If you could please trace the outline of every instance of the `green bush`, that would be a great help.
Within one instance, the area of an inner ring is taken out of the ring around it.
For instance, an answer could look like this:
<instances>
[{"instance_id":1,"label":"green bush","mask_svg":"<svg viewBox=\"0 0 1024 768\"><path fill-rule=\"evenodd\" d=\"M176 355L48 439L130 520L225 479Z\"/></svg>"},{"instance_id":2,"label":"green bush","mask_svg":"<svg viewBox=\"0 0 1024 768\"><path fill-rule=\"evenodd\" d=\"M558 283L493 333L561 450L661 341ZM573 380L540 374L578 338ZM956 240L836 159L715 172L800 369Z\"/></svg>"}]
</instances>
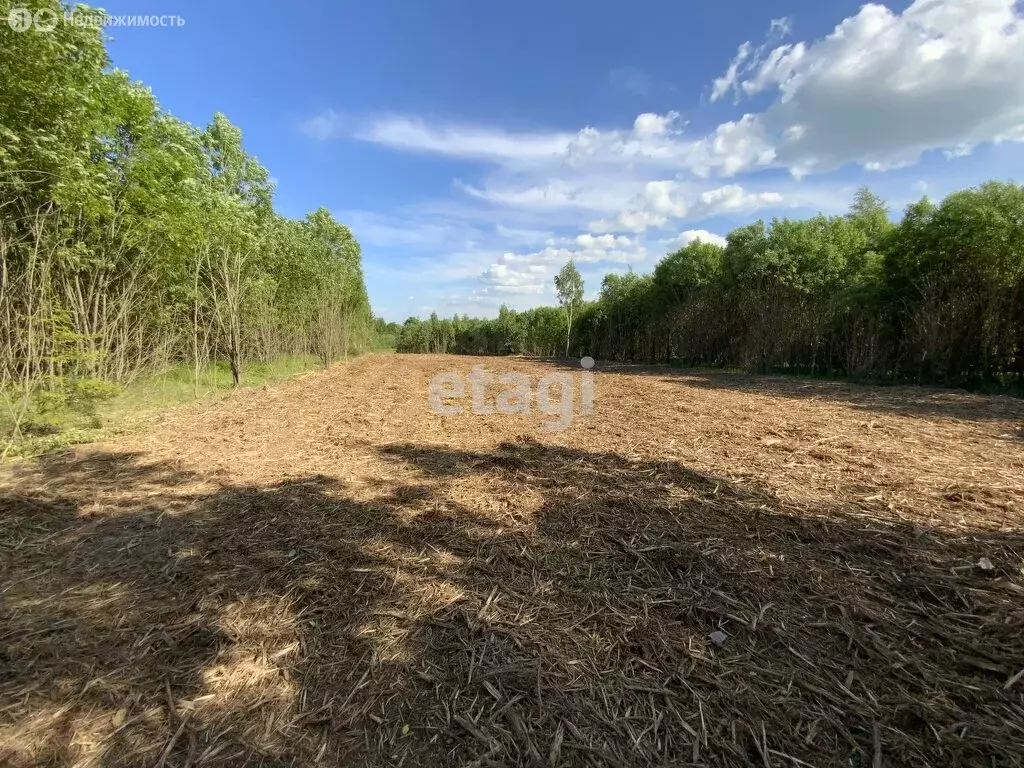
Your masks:
<instances>
[{"instance_id":1,"label":"green bush","mask_svg":"<svg viewBox=\"0 0 1024 768\"><path fill-rule=\"evenodd\" d=\"M52 435L71 427L99 428L100 424L97 409L100 404L112 398L121 391L121 387L115 383L95 378L59 378L51 381L49 387L41 390L34 395L20 428L26 435Z\"/></svg>"}]
</instances>

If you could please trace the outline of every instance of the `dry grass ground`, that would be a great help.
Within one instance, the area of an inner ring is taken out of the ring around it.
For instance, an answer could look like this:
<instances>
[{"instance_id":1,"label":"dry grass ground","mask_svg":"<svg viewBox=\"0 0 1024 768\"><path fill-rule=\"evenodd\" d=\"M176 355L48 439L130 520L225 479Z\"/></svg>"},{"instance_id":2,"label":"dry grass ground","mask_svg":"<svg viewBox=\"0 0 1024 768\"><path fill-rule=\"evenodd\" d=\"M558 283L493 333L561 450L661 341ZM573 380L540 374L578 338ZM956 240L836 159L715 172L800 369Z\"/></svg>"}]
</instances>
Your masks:
<instances>
[{"instance_id":1,"label":"dry grass ground","mask_svg":"<svg viewBox=\"0 0 1024 768\"><path fill-rule=\"evenodd\" d=\"M324 765L1006 766L1024 763L1024 404L1013 400L907 388L875 388L707 373L608 368L597 372L596 412L561 432L544 431L539 416L437 416L428 408L427 381L440 370L518 370L537 378L554 367L523 360L381 355L210 404L178 409L143 434L0 468L0 764L105 766Z\"/></svg>"}]
</instances>

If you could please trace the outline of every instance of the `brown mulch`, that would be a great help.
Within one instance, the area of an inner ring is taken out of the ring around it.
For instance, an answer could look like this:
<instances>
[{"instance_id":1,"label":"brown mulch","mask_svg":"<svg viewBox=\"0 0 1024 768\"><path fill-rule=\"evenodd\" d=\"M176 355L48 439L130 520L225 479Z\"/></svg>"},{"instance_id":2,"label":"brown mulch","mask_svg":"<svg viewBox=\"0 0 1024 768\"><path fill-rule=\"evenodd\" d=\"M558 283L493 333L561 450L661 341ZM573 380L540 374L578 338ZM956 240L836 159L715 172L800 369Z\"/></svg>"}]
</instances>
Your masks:
<instances>
[{"instance_id":1,"label":"brown mulch","mask_svg":"<svg viewBox=\"0 0 1024 768\"><path fill-rule=\"evenodd\" d=\"M142 434L0 468L0 765L155 766L273 765L676 766L1020 766L1024 738L1024 402L915 388L875 388L788 379L598 366L595 412L561 432L544 430L539 415L437 416L428 408L427 381L440 370L517 370L535 378L558 369L554 364L514 359L379 355L261 389L175 411Z\"/></svg>"}]
</instances>

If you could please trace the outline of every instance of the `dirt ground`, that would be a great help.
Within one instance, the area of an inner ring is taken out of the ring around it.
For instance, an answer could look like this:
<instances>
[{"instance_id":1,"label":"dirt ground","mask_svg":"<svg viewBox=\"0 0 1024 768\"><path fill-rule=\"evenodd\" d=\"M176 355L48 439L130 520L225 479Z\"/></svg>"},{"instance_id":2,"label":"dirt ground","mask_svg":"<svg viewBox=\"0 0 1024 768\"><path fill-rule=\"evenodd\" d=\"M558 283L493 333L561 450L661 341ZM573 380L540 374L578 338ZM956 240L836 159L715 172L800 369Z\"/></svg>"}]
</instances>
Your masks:
<instances>
[{"instance_id":1,"label":"dirt ground","mask_svg":"<svg viewBox=\"0 0 1024 768\"><path fill-rule=\"evenodd\" d=\"M1010 766L1024 761L1024 401L928 389L867 387L779 378L597 366L593 415L577 415L565 431L544 430L542 415L435 415L428 406L428 380L440 371L520 371L534 380L553 371L581 376L581 369L519 359L376 355L266 388L170 412L141 433L0 469L0 765L156 766L270 765L679 766Z\"/></svg>"}]
</instances>

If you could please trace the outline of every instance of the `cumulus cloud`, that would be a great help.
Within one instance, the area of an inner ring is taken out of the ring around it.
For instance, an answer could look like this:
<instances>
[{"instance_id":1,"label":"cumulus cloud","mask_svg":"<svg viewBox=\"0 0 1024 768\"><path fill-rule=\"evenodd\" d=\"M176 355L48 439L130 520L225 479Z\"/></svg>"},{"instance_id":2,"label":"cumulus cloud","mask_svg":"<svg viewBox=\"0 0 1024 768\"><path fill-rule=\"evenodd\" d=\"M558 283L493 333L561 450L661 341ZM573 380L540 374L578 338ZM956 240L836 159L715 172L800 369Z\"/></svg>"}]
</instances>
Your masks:
<instances>
[{"instance_id":1,"label":"cumulus cloud","mask_svg":"<svg viewBox=\"0 0 1024 768\"><path fill-rule=\"evenodd\" d=\"M520 295L525 294L538 294L543 292L547 271L544 265L538 264L526 264L515 266L503 263L490 265L480 276L479 280L482 293L492 293Z\"/></svg>"},{"instance_id":2,"label":"cumulus cloud","mask_svg":"<svg viewBox=\"0 0 1024 768\"><path fill-rule=\"evenodd\" d=\"M634 122L634 134L639 138L646 138L650 137L663 136L669 133L673 125L679 119L679 112L671 111L664 115L659 115L655 113L644 113L639 115Z\"/></svg>"},{"instance_id":3,"label":"cumulus cloud","mask_svg":"<svg viewBox=\"0 0 1024 768\"><path fill-rule=\"evenodd\" d=\"M663 239L658 241L659 245L669 252L675 251L688 245L698 240L705 243L710 243L724 247L726 244L726 238L721 235L710 232L704 229L690 229L680 233L675 237Z\"/></svg>"},{"instance_id":4,"label":"cumulus cloud","mask_svg":"<svg viewBox=\"0 0 1024 768\"><path fill-rule=\"evenodd\" d=\"M563 264L571 259L580 265L628 265L645 261L647 254L646 247L641 243L623 235L582 233L574 238L555 238L543 249L519 253L509 252L502 254L496 262L485 269L479 276L479 291L484 294L495 293L506 295L542 294L557 271Z\"/></svg>"},{"instance_id":5,"label":"cumulus cloud","mask_svg":"<svg viewBox=\"0 0 1024 768\"><path fill-rule=\"evenodd\" d=\"M701 192L694 192L691 186L673 180L649 181L644 187L643 192L634 199L631 206L612 219L601 219L591 223L591 228L597 231L620 231L642 232L650 228L664 227L671 220L699 220L727 213L751 212L767 207L777 207L785 203L781 193L771 191L759 192L746 192L742 186L732 184Z\"/></svg>"},{"instance_id":6,"label":"cumulus cloud","mask_svg":"<svg viewBox=\"0 0 1024 768\"><path fill-rule=\"evenodd\" d=\"M773 161L799 175L832 170L851 161L879 171L915 163L926 150L942 150L951 156L963 156L980 143L1022 139L1024 128L1024 21L1014 0L916 0L900 15L879 4L865 4L857 14L842 21L823 40L782 45L750 56L736 58L712 89L719 97L731 89L748 96L772 91L777 99L764 113L751 117L750 131L773 150Z\"/></svg>"},{"instance_id":7,"label":"cumulus cloud","mask_svg":"<svg viewBox=\"0 0 1024 768\"><path fill-rule=\"evenodd\" d=\"M575 239L576 245L583 249L602 250L606 251L614 249L628 248L634 244L629 237L619 235L607 234L594 235L587 233L578 235Z\"/></svg>"}]
</instances>

